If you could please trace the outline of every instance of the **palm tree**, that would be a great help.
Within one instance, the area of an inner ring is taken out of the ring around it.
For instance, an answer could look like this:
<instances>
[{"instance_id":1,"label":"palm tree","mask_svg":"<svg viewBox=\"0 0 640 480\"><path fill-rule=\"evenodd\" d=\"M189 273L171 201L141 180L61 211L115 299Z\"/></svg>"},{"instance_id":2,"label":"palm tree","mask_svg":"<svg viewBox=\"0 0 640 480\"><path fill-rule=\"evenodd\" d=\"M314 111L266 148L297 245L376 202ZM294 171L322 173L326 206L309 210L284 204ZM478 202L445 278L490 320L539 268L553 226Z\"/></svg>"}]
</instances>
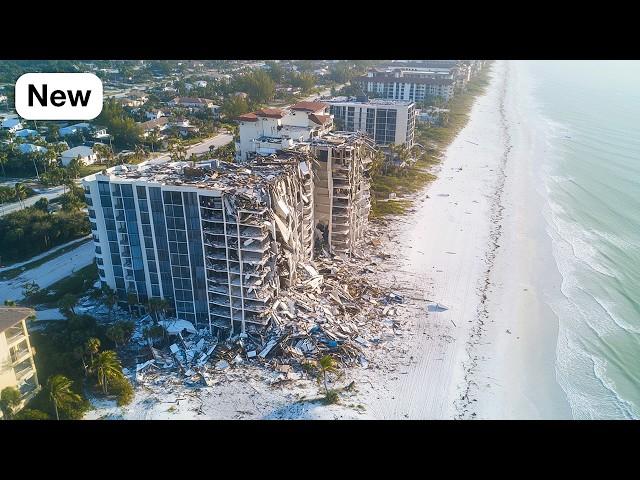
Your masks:
<instances>
[{"instance_id":1,"label":"palm tree","mask_svg":"<svg viewBox=\"0 0 640 480\"><path fill-rule=\"evenodd\" d=\"M71 294L66 294L59 300L58 305L59 309L64 312L71 312L75 316L75 312L74 308L76 304L76 297Z\"/></svg>"},{"instance_id":2,"label":"palm tree","mask_svg":"<svg viewBox=\"0 0 640 480\"><path fill-rule=\"evenodd\" d=\"M109 286L105 285L102 291L103 296L105 305L109 308L109 320L111 320L112 312L114 307L118 300L117 293L112 289Z\"/></svg>"},{"instance_id":3,"label":"palm tree","mask_svg":"<svg viewBox=\"0 0 640 480\"><path fill-rule=\"evenodd\" d=\"M169 305L167 300L163 298L151 298L147 304L147 308L149 312L152 316L157 324L159 320L159 314L164 314Z\"/></svg>"},{"instance_id":4,"label":"palm tree","mask_svg":"<svg viewBox=\"0 0 640 480\"><path fill-rule=\"evenodd\" d=\"M0 151L0 167L2 168L3 176L6 177L6 174L4 165L7 163L8 163L8 156L6 152L2 151L1 153Z\"/></svg>"},{"instance_id":5,"label":"palm tree","mask_svg":"<svg viewBox=\"0 0 640 480\"><path fill-rule=\"evenodd\" d=\"M138 304L138 298L136 294L132 292L128 292L127 296L127 300L128 308L131 315L132 311L132 306L134 306Z\"/></svg>"},{"instance_id":6,"label":"palm tree","mask_svg":"<svg viewBox=\"0 0 640 480\"><path fill-rule=\"evenodd\" d=\"M150 132L148 136L148 140L151 144L152 148L152 152L155 152L155 144L157 144L159 140L159 129L156 127Z\"/></svg>"},{"instance_id":7,"label":"palm tree","mask_svg":"<svg viewBox=\"0 0 640 480\"><path fill-rule=\"evenodd\" d=\"M90 338L86 341L85 346L86 351L90 354L91 362L92 364L94 359L94 354L98 354L101 344L100 340L97 338L93 337L91 338Z\"/></svg>"},{"instance_id":8,"label":"palm tree","mask_svg":"<svg viewBox=\"0 0 640 480\"><path fill-rule=\"evenodd\" d=\"M327 384L327 373L333 373L337 372L337 367L335 359L329 355L324 355L318 362L318 366L320 367L323 377L324 386L325 390L325 394L329 392Z\"/></svg>"},{"instance_id":9,"label":"palm tree","mask_svg":"<svg viewBox=\"0 0 640 480\"><path fill-rule=\"evenodd\" d=\"M92 370L97 374L98 384L102 388L105 395L108 395L108 382L114 380L123 378L122 367L121 363L115 351L107 350L97 354L92 364Z\"/></svg>"},{"instance_id":10,"label":"palm tree","mask_svg":"<svg viewBox=\"0 0 640 480\"><path fill-rule=\"evenodd\" d=\"M59 416L58 407L71 402L77 402L81 401L81 396L71 390L73 382L63 375L56 375L49 378L47 385L49 393L49 398L53 403L56 416L56 419L59 420Z\"/></svg>"},{"instance_id":11,"label":"palm tree","mask_svg":"<svg viewBox=\"0 0 640 480\"><path fill-rule=\"evenodd\" d=\"M21 206L25 207L24 206L23 200L27 197L27 192L25 186L21 183L16 183L14 187L15 196L18 201L20 202Z\"/></svg>"}]
</instances>

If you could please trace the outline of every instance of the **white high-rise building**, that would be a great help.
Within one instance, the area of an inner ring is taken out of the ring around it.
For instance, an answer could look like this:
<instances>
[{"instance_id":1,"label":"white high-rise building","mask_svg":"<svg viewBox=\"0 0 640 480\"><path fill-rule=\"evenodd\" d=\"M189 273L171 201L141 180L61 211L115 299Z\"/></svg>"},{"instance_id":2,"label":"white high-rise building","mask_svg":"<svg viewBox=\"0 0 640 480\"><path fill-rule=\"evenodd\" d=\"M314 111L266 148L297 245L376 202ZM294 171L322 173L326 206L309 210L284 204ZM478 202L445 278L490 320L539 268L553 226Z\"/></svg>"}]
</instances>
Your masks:
<instances>
[{"instance_id":1,"label":"white high-rise building","mask_svg":"<svg viewBox=\"0 0 640 480\"><path fill-rule=\"evenodd\" d=\"M310 162L304 154L274 157L247 167L218 161L206 162L193 166L187 162L147 165L117 166L83 179L93 234L100 280L116 291L120 302L126 302L129 294L134 294L143 305L153 298L165 298L177 318L193 322L198 329L205 327L225 335L246 331L248 325L265 325L269 320L269 307L280 288L288 286L295 279L297 262L311 259L313 252L313 185Z\"/></svg>"},{"instance_id":2,"label":"white high-rise building","mask_svg":"<svg viewBox=\"0 0 640 480\"><path fill-rule=\"evenodd\" d=\"M411 147L414 142L415 118L415 103L411 101L401 101L377 99L365 100L357 100L344 97L326 101L330 106L330 112L333 116L336 129L349 132L362 132L368 135L379 145L386 145L393 144Z\"/></svg>"}]
</instances>

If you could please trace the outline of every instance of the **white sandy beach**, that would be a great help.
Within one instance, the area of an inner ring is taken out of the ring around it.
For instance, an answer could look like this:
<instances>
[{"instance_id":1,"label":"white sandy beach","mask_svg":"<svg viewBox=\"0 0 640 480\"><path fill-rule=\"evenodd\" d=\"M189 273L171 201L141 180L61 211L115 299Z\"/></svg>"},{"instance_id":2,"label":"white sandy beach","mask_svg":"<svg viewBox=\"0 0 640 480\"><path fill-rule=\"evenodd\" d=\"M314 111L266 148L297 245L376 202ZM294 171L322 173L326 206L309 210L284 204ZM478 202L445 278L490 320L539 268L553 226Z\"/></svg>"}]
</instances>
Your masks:
<instances>
[{"instance_id":1,"label":"white sandy beach","mask_svg":"<svg viewBox=\"0 0 640 480\"><path fill-rule=\"evenodd\" d=\"M387 226L375 228L383 233L381 250L391 256L372 261L373 278L383 286L389 286L406 297L395 334L383 336L380 349L371 349L369 367L350 369L339 383L344 385L355 379L356 391L343 397L340 406L325 407L317 403L297 403L300 398L317 396L319 387L307 381L276 388L268 386L263 371L227 372L214 387L186 394L177 387L175 398L167 399L149 389L138 390L134 404L121 410L109 404L90 414L89 418L371 418L380 419L571 418L569 407L555 376L557 320L544 301L543 287L561 280L550 254L550 242L543 226L535 183L536 159L544 153L544 140L527 125L517 66L504 62L493 63L490 85L472 108L470 121L450 146L437 174L438 178L420 194L410 214L389 220ZM449 308L443 311L429 311L429 302L437 302Z\"/></svg>"},{"instance_id":2,"label":"white sandy beach","mask_svg":"<svg viewBox=\"0 0 640 480\"><path fill-rule=\"evenodd\" d=\"M536 157L544 153L543 139L531 133L526 124L516 66L496 61L488 91L475 102L469 122L448 149L436 181L428 187L414 212L391 225L388 252L397 252L397 259L380 265L400 289L407 285L427 299L450 307L447 311L427 313L427 305L416 305L405 317L409 330L405 353L391 373L373 370L363 373L362 400L372 417L381 419L516 418L571 418L568 404L555 378L555 359L557 339L557 319L545 304L539 282L561 282L550 252L550 242L543 228L534 178Z\"/></svg>"}]
</instances>

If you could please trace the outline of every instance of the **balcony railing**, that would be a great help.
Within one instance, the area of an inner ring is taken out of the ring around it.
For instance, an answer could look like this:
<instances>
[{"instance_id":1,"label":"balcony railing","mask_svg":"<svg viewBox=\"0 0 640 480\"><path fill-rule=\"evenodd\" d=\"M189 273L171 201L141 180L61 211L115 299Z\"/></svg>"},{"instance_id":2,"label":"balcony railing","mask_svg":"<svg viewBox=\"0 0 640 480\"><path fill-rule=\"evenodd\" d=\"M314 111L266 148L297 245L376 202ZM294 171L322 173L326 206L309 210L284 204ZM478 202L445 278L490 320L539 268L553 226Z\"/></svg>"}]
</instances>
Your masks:
<instances>
[{"instance_id":1,"label":"balcony railing","mask_svg":"<svg viewBox=\"0 0 640 480\"><path fill-rule=\"evenodd\" d=\"M14 371L16 378L18 381L26 377L34 371L33 367L30 360L26 360L19 364L14 367Z\"/></svg>"},{"instance_id":2,"label":"balcony railing","mask_svg":"<svg viewBox=\"0 0 640 480\"><path fill-rule=\"evenodd\" d=\"M14 326L6 330L5 334L6 340L9 345L13 344L26 338L26 336L23 327L22 329L22 324L17 325L19 326Z\"/></svg>"}]
</instances>

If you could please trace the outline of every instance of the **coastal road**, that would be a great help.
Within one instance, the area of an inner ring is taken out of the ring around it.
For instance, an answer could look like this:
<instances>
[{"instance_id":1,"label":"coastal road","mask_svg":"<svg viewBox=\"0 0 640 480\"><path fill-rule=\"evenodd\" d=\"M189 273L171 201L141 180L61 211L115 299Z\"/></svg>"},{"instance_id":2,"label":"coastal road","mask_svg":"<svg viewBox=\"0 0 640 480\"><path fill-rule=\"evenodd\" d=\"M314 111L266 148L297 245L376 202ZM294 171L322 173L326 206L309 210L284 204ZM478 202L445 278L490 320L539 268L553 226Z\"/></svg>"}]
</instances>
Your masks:
<instances>
[{"instance_id":1,"label":"coastal road","mask_svg":"<svg viewBox=\"0 0 640 480\"><path fill-rule=\"evenodd\" d=\"M35 281L40 288L45 288L60 280L69 276L78 270L90 264L94 258L94 243L90 241L80 245L76 248L57 257L33 269L24 272L16 278L6 281L0 283L0 305L6 300L17 300L23 297L22 292L24 284L31 281Z\"/></svg>"},{"instance_id":2,"label":"coastal road","mask_svg":"<svg viewBox=\"0 0 640 480\"><path fill-rule=\"evenodd\" d=\"M41 189L38 194L24 200L22 203L18 202L11 203L0 206L0 217L33 205L41 198L46 198L50 201L58 197L64 193L65 187L63 186L58 186L45 189Z\"/></svg>"}]
</instances>

